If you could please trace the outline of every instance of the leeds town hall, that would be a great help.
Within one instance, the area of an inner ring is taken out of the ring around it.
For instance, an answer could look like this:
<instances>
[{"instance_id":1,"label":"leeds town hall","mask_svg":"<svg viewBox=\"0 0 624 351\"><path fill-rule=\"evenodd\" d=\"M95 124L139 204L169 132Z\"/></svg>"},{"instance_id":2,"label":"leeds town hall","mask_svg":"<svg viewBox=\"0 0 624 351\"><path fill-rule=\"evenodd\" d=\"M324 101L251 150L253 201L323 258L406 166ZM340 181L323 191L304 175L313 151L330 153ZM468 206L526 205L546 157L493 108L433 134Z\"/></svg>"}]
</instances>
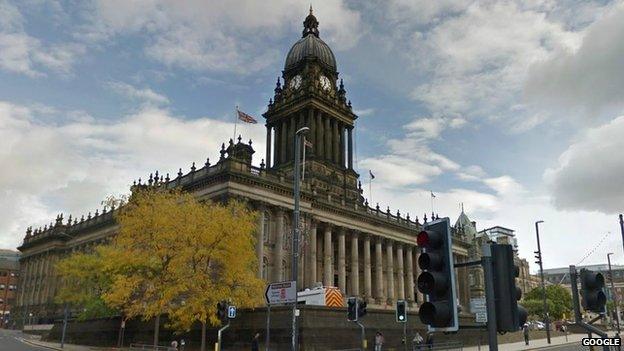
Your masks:
<instances>
[{"instance_id":1,"label":"leeds town hall","mask_svg":"<svg viewBox=\"0 0 624 351\"><path fill-rule=\"evenodd\" d=\"M369 203L364 197L359 175L354 168L354 130L358 116L354 112L343 81L339 76L335 57L331 49L321 38L317 18L311 13L305 18L302 36L288 52L282 74L274 89L274 94L263 116L266 122L266 160L252 160L254 153L252 142L239 138L221 144L220 157L172 175L155 173L138 183L145 186L184 189L199 198L220 201L234 198L243 200L260 213L257 225L257 274L268 282L289 280L291 263L291 222L293 207L293 188L294 132L305 126L310 129L307 136L313 147L308 149L306 156L306 175L301 187L302 241L298 275L301 290L321 285L338 287L344 296L358 296L367 300L371 309L392 309L396 299L408 300L411 311L416 311L422 299L416 288L418 250L415 238L422 224L437 214L429 214L420 218ZM105 208L86 215L59 215L53 222L41 228L28 228L22 244L21 273L22 287L18 294L15 319L32 314L35 320L50 321L62 315L62 307L54 302L61 283L54 269L55 262L74 251L87 250L110 239L119 229L114 219L117 208ZM453 229L455 262L469 261L478 255L478 234L474 225L463 212ZM484 293L481 277L467 268L460 268L457 275L459 304L467 311L470 297Z\"/></svg>"}]
</instances>

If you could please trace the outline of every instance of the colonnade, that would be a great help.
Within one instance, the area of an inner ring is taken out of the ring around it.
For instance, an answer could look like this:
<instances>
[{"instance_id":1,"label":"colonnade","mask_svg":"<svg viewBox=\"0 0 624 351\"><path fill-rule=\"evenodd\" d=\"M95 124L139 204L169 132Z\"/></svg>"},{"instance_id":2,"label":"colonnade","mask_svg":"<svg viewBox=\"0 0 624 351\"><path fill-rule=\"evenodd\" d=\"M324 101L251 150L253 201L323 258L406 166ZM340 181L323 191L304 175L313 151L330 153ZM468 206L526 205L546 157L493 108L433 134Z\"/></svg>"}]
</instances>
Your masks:
<instances>
[{"instance_id":1,"label":"colonnade","mask_svg":"<svg viewBox=\"0 0 624 351\"><path fill-rule=\"evenodd\" d=\"M404 299L410 302L423 302L423 296L414 289L418 272L417 262L419 252L415 243L387 238L375 233L370 233L314 219L303 214L303 221L298 278L300 289L312 287L320 283L324 286L337 286L345 296L359 296L365 298L370 302L382 304L400 299ZM291 274L287 274L291 265L290 245L284 242L290 239L290 215L293 213L280 207L269 209L262 207L258 223L256 251L259 263L258 276L271 282L291 279Z\"/></svg>"},{"instance_id":2,"label":"colonnade","mask_svg":"<svg viewBox=\"0 0 624 351\"><path fill-rule=\"evenodd\" d=\"M353 126L323 112L312 108L300 111L286 118L282 118L267 124L266 163L268 167L289 162L294 159L294 135L297 130L305 126L311 129L306 136L313 146L309 151L311 156L317 159L324 160L349 169L353 169Z\"/></svg>"}]
</instances>

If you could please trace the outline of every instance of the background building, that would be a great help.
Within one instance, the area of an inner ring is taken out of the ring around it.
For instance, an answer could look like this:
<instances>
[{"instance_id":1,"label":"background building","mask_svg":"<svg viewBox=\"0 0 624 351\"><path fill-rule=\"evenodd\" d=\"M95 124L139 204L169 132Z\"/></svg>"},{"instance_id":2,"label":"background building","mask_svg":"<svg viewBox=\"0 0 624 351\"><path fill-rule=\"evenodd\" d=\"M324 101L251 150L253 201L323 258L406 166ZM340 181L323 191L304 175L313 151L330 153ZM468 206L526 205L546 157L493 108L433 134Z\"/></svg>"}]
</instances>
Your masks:
<instances>
[{"instance_id":1,"label":"background building","mask_svg":"<svg viewBox=\"0 0 624 351\"><path fill-rule=\"evenodd\" d=\"M19 263L20 253L16 251L0 249L0 309L1 313L0 318L0 327L6 328L12 326L13 319L11 317L11 308L14 303L18 288L19 274Z\"/></svg>"}]
</instances>

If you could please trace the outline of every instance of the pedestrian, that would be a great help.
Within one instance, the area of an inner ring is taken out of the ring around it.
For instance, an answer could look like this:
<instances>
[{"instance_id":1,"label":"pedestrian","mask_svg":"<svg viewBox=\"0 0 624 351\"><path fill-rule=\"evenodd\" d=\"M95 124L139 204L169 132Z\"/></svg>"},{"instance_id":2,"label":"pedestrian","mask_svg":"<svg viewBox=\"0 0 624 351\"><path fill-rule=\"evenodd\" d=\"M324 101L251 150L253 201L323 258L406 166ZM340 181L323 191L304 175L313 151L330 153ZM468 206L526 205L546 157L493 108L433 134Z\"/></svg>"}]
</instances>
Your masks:
<instances>
[{"instance_id":1,"label":"pedestrian","mask_svg":"<svg viewBox=\"0 0 624 351\"><path fill-rule=\"evenodd\" d=\"M185 340L183 339L181 339L180 344L180 351L184 351L185 347Z\"/></svg>"},{"instance_id":2,"label":"pedestrian","mask_svg":"<svg viewBox=\"0 0 624 351\"><path fill-rule=\"evenodd\" d=\"M522 328L525 342L526 345L529 345L529 325L526 323L525 323Z\"/></svg>"},{"instance_id":3,"label":"pedestrian","mask_svg":"<svg viewBox=\"0 0 624 351\"><path fill-rule=\"evenodd\" d=\"M424 339L419 332L416 332L416 334L414 338L413 339L414 350L418 351L422 350L422 346L424 341Z\"/></svg>"},{"instance_id":4,"label":"pedestrian","mask_svg":"<svg viewBox=\"0 0 624 351\"><path fill-rule=\"evenodd\" d=\"M382 333L378 331L375 336L375 338L374 351L381 351L384 342L384 338Z\"/></svg>"},{"instance_id":5,"label":"pedestrian","mask_svg":"<svg viewBox=\"0 0 624 351\"><path fill-rule=\"evenodd\" d=\"M175 351L178 351L178 342L175 340L173 340L170 345L171 345L171 349Z\"/></svg>"},{"instance_id":6,"label":"pedestrian","mask_svg":"<svg viewBox=\"0 0 624 351\"><path fill-rule=\"evenodd\" d=\"M433 332L428 332L427 335L426 339L426 343L428 348L431 349L433 348L434 338Z\"/></svg>"},{"instance_id":7,"label":"pedestrian","mask_svg":"<svg viewBox=\"0 0 624 351\"><path fill-rule=\"evenodd\" d=\"M256 333L253 337L251 345L251 351L259 351L259 343L260 333Z\"/></svg>"}]
</instances>

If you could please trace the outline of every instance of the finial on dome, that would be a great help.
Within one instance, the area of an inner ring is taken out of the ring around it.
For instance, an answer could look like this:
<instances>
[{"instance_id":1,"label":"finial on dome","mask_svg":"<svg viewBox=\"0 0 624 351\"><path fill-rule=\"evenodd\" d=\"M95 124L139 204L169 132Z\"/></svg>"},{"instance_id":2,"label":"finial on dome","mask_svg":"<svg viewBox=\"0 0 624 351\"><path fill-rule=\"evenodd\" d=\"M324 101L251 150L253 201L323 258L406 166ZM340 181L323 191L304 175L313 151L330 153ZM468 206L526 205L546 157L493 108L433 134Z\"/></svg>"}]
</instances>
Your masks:
<instances>
[{"instance_id":1,"label":"finial on dome","mask_svg":"<svg viewBox=\"0 0 624 351\"><path fill-rule=\"evenodd\" d=\"M319 22L313 14L312 6L310 6L310 10L309 14L305 19L303 23L304 24L304 28L302 37L306 37L307 35L312 34L316 36L317 37L319 37L319 33L318 26Z\"/></svg>"}]
</instances>

